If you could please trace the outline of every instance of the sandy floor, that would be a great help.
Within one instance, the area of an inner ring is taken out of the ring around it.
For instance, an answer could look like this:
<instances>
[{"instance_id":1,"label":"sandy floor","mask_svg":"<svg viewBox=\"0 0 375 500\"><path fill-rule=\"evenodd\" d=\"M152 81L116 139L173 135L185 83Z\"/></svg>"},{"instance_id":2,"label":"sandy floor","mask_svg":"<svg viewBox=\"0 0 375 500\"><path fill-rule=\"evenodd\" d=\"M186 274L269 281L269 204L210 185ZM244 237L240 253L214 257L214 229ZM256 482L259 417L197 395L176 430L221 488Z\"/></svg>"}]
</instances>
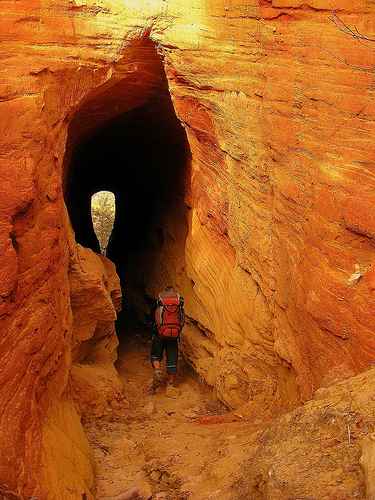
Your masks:
<instances>
[{"instance_id":1,"label":"sandy floor","mask_svg":"<svg viewBox=\"0 0 375 500\"><path fill-rule=\"evenodd\" d=\"M86 431L94 450L97 468L96 486L98 498L114 496L135 487L139 490L139 499L184 499L205 500L214 499L227 500L236 498L230 486L235 482L237 468L248 456L261 429L252 423L238 419L210 396L192 377L182 361L175 383L176 389L169 393L166 387L166 378L153 396L149 391L153 375L149 359L151 339L134 326L127 341L121 344L116 366L124 384L124 393L113 406L113 414L110 419L93 421L86 425Z\"/></svg>"},{"instance_id":2,"label":"sandy floor","mask_svg":"<svg viewBox=\"0 0 375 500\"><path fill-rule=\"evenodd\" d=\"M128 328L128 337L121 342L117 366L124 388L117 400L111 402L112 413L110 417L90 421L85 428L94 450L97 468L96 483L98 500L114 497L133 488L137 488L139 500L280 500L345 500L365 498L364 476L359 462L362 438L373 431L375 406L375 377L372 369L359 377L336 384L304 405L279 417L264 403L230 412L199 385L192 374L182 361L176 381L176 389L170 393L165 379L154 395L150 393L153 372L149 360L151 332L142 332L138 325Z\"/></svg>"}]
</instances>

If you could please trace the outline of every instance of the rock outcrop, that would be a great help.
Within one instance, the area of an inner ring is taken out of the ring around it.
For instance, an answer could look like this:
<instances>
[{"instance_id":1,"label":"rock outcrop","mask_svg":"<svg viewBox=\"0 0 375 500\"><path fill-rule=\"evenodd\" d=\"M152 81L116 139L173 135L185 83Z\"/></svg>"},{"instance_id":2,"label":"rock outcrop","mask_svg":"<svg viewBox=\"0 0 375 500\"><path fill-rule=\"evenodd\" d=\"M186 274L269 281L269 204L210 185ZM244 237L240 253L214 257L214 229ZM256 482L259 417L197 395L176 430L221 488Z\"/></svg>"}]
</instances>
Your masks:
<instances>
[{"instance_id":1,"label":"rock outcrop","mask_svg":"<svg viewBox=\"0 0 375 500\"><path fill-rule=\"evenodd\" d=\"M193 284L187 295L188 312L201 332L199 346L195 356L188 338L190 356L195 366L210 366L211 381L224 401L232 407L275 384L282 400L294 402L309 399L327 373L344 364L348 370L357 373L372 362L374 353L372 284L372 166L373 106L370 74L359 68L373 66L372 55L336 27L326 4L289 5L284 2L261 2L256 5L237 4L231 7L211 3L204 37L196 36L197 46L189 50L188 63L180 51L166 48L167 72L176 109L185 124L192 153L192 182L189 205L193 207L186 249L187 273ZM357 9L346 4L340 17L360 31L371 30L368 7ZM209 22L210 15L221 21L214 25Z\"/></svg>"},{"instance_id":2,"label":"rock outcrop","mask_svg":"<svg viewBox=\"0 0 375 500\"><path fill-rule=\"evenodd\" d=\"M77 254L70 262L69 273L70 294L73 317L72 356L72 379L73 397L82 423L91 419L107 415L111 412L111 402L115 401L122 389L122 384L114 367L117 356L118 339L115 330L116 313L121 310L121 288L114 264L104 257L78 245Z\"/></svg>"},{"instance_id":3,"label":"rock outcrop","mask_svg":"<svg viewBox=\"0 0 375 500\"><path fill-rule=\"evenodd\" d=\"M373 422L374 400L372 396L374 389L374 367L360 375L336 384L328 389L317 391L313 399L302 406L276 420L264 431L260 432L256 443L251 452L251 458L241 464L238 480L233 484L239 498L250 498L256 500L282 500L295 496L326 499L341 498L371 498L373 494Z\"/></svg>"},{"instance_id":4,"label":"rock outcrop","mask_svg":"<svg viewBox=\"0 0 375 500\"><path fill-rule=\"evenodd\" d=\"M252 2L190 1L120 2L114 0L43 3L33 0L22 3L12 1L1 4L2 64L0 71L1 186L0 253L1 325L1 368L0 480L27 496L80 499L82 491L93 494L92 456L76 413L70 382L73 356L79 364L73 371L73 379L94 368L104 346L106 363L113 363L115 309L98 275L105 276L101 262L82 284L84 289L95 281L101 306L105 309L105 325L100 325L94 303L91 317L72 315L79 309L81 273L93 257L75 246L63 197L71 190L71 162L83 142L107 123L153 100L163 103L146 109L155 114L161 113L168 93L187 137L192 160L178 184L176 217L165 209L151 215L157 227L126 267L127 280L140 286L128 296L151 298L171 279L185 297L189 323L185 330L184 354L224 403L233 408L267 397L280 409L308 400L320 385L360 372L375 360L374 316L374 166L373 75L373 51L347 34L327 3L316 0L305 3L281 0ZM355 3L349 0L336 8L341 20L365 34L375 33L372 2ZM106 397L97 406L98 413L106 409ZM171 132L172 118L166 124L165 135Z\"/></svg>"}]
</instances>

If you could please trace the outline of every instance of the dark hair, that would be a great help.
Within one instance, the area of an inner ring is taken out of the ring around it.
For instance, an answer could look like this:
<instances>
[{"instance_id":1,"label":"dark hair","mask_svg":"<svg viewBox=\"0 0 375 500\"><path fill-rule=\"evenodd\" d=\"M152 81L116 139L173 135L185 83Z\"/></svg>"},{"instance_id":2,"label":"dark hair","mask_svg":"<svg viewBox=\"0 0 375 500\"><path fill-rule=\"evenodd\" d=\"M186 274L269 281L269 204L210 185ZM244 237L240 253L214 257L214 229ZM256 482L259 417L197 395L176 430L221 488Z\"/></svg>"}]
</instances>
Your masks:
<instances>
[{"instance_id":1,"label":"dark hair","mask_svg":"<svg viewBox=\"0 0 375 500\"><path fill-rule=\"evenodd\" d=\"M171 286L166 286L164 290L165 291L173 291L173 287Z\"/></svg>"}]
</instances>

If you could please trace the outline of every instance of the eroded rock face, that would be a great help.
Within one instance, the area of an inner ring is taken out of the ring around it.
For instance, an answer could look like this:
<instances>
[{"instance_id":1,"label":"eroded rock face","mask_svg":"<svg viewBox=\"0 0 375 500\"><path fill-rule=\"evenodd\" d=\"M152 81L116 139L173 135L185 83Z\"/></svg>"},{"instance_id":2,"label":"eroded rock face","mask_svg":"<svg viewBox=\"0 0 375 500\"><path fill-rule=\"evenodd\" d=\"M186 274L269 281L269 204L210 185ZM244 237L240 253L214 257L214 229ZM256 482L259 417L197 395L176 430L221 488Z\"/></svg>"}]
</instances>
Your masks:
<instances>
[{"instance_id":1,"label":"eroded rock face","mask_svg":"<svg viewBox=\"0 0 375 500\"><path fill-rule=\"evenodd\" d=\"M70 294L73 317L72 355L72 381L73 397L82 423L107 414L111 411L111 404L122 390L122 384L114 367L117 356L118 339L115 330L116 313L121 310L121 288L114 264L105 257L77 245L77 255L70 260L69 273Z\"/></svg>"},{"instance_id":2,"label":"eroded rock face","mask_svg":"<svg viewBox=\"0 0 375 500\"><path fill-rule=\"evenodd\" d=\"M368 168L372 161L373 103L367 96L371 85L368 73L354 70L334 58L327 50L358 65L371 66L372 55L364 52L329 21L329 14L318 16L307 8L293 10L286 2L254 6L239 5L226 11L220 4L211 5L211 13L221 19L220 28L210 32L221 52L219 56L202 57L201 47L189 53L189 68L195 71L187 76L186 62L171 49L166 58L171 91L180 117L186 121L193 159L191 204L194 208L187 245L187 270L194 283L187 302L190 314L200 326L202 343L213 342L202 363L200 351L191 355L194 363L215 366L214 383L223 399L235 407L243 397L239 388L250 398L267 386L268 374L276 384L284 401L306 400L328 372L343 363L356 374L371 362L374 354L372 284L372 209L365 216L359 198L366 200L373 187ZM347 5L344 20L359 27L368 18ZM362 275L357 282L351 278L354 273Z\"/></svg>"},{"instance_id":3,"label":"eroded rock face","mask_svg":"<svg viewBox=\"0 0 375 500\"><path fill-rule=\"evenodd\" d=\"M188 338L189 355L202 373L211 372L211 382L230 406L264 391L270 375L284 401L307 400L329 371L344 364L348 370L357 373L370 363L374 355L372 283L372 209L365 216L359 198L368 199L372 183L368 168L372 165L373 103L368 98L371 85L368 74L351 68L334 58L327 50L360 66L371 66L372 56L360 50L351 37L345 37L329 19L329 13L318 16L307 7L294 9L286 3L273 2L256 5L237 5L227 9L217 3L211 5L210 13L221 19L219 28L210 24L212 40L205 43L217 46L219 55L202 56L203 46L190 51L188 63L178 51L168 50L166 58L170 87L179 116L185 121L192 153L192 188L189 203L193 208L186 255L188 276L195 283L186 295L189 313L201 330L200 350L194 350ZM343 20L359 27L368 18L347 5Z\"/></svg>"},{"instance_id":4,"label":"eroded rock face","mask_svg":"<svg viewBox=\"0 0 375 500\"><path fill-rule=\"evenodd\" d=\"M374 285L373 144L374 122L372 74L355 67L372 67L373 53L339 30L331 20L330 7L322 2L238 2L231 6L218 1L120 3L108 0L99 2L21 3L9 2L1 6L2 55L0 123L2 142L0 261L2 309L1 438L0 477L13 488L29 496L37 493L43 498L80 498L80 491L93 489L91 456L76 413L69 384L73 355L80 364L87 358L95 364L95 349L109 340L108 361L113 354L113 332L107 329L116 312L99 284L108 322L99 335L97 320L72 315L72 305L79 306L79 288L70 300L68 269L85 250L75 251L61 186L69 187L69 166L76 147L107 120L142 105L162 91L160 60L162 56L175 111L186 131L192 158L184 189L188 217L179 205L177 222L172 213L163 217L156 253L144 248L138 254L147 260L133 260L133 277L143 282L145 294L154 298L162 285L173 280L185 298L189 321L185 331L184 354L227 406L236 407L267 395L281 407L309 399L316 388L339 373L359 373L374 360ZM373 33L373 4L348 2L339 8L342 19L364 33ZM72 452L72 439L79 445Z\"/></svg>"},{"instance_id":5,"label":"eroded rock face","mask_svg":"<svg viewBox=\"0 0 375 500\"><path fill-rule=\"evenodd\" d=\"M283 500L297 494L307 498L312 495L318 498L370 498L373 491L373 476L369 471L373 466L373 455L367 448L372 440L374 401L372 396L374 389L374 367L362 374L337 384L329 389L318 389L311 401L276 420L264 432L260 432L255 447L251 451L251 459L246 461L240 467L239 479L234 486L239 498L251 498L255 500Z\"/></svg>"}]
</instances>

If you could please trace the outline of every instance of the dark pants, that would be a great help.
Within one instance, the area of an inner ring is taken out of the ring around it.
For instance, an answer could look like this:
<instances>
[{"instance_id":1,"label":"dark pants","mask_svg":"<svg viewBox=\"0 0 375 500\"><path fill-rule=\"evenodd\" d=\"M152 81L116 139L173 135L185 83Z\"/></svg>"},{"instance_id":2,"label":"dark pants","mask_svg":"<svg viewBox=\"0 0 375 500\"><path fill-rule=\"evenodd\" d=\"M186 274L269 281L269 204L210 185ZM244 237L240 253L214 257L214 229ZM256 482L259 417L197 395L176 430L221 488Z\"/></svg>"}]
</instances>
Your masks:
<instances>
[{"instance_id":1,"label":"dark pants","mask_svg":"<svg viewBox=\"0 0 375 500\"><path fill-rule=\"evenodd\" d=\"M164 341L160 339L158 335L153 334L152 340L151 355L151 364L155 361L161 362L163 358L164 349L166 353L166 370L168 375L176 374L178 365L178 340L168 341Z\"/></svg>"}]
</instances>

